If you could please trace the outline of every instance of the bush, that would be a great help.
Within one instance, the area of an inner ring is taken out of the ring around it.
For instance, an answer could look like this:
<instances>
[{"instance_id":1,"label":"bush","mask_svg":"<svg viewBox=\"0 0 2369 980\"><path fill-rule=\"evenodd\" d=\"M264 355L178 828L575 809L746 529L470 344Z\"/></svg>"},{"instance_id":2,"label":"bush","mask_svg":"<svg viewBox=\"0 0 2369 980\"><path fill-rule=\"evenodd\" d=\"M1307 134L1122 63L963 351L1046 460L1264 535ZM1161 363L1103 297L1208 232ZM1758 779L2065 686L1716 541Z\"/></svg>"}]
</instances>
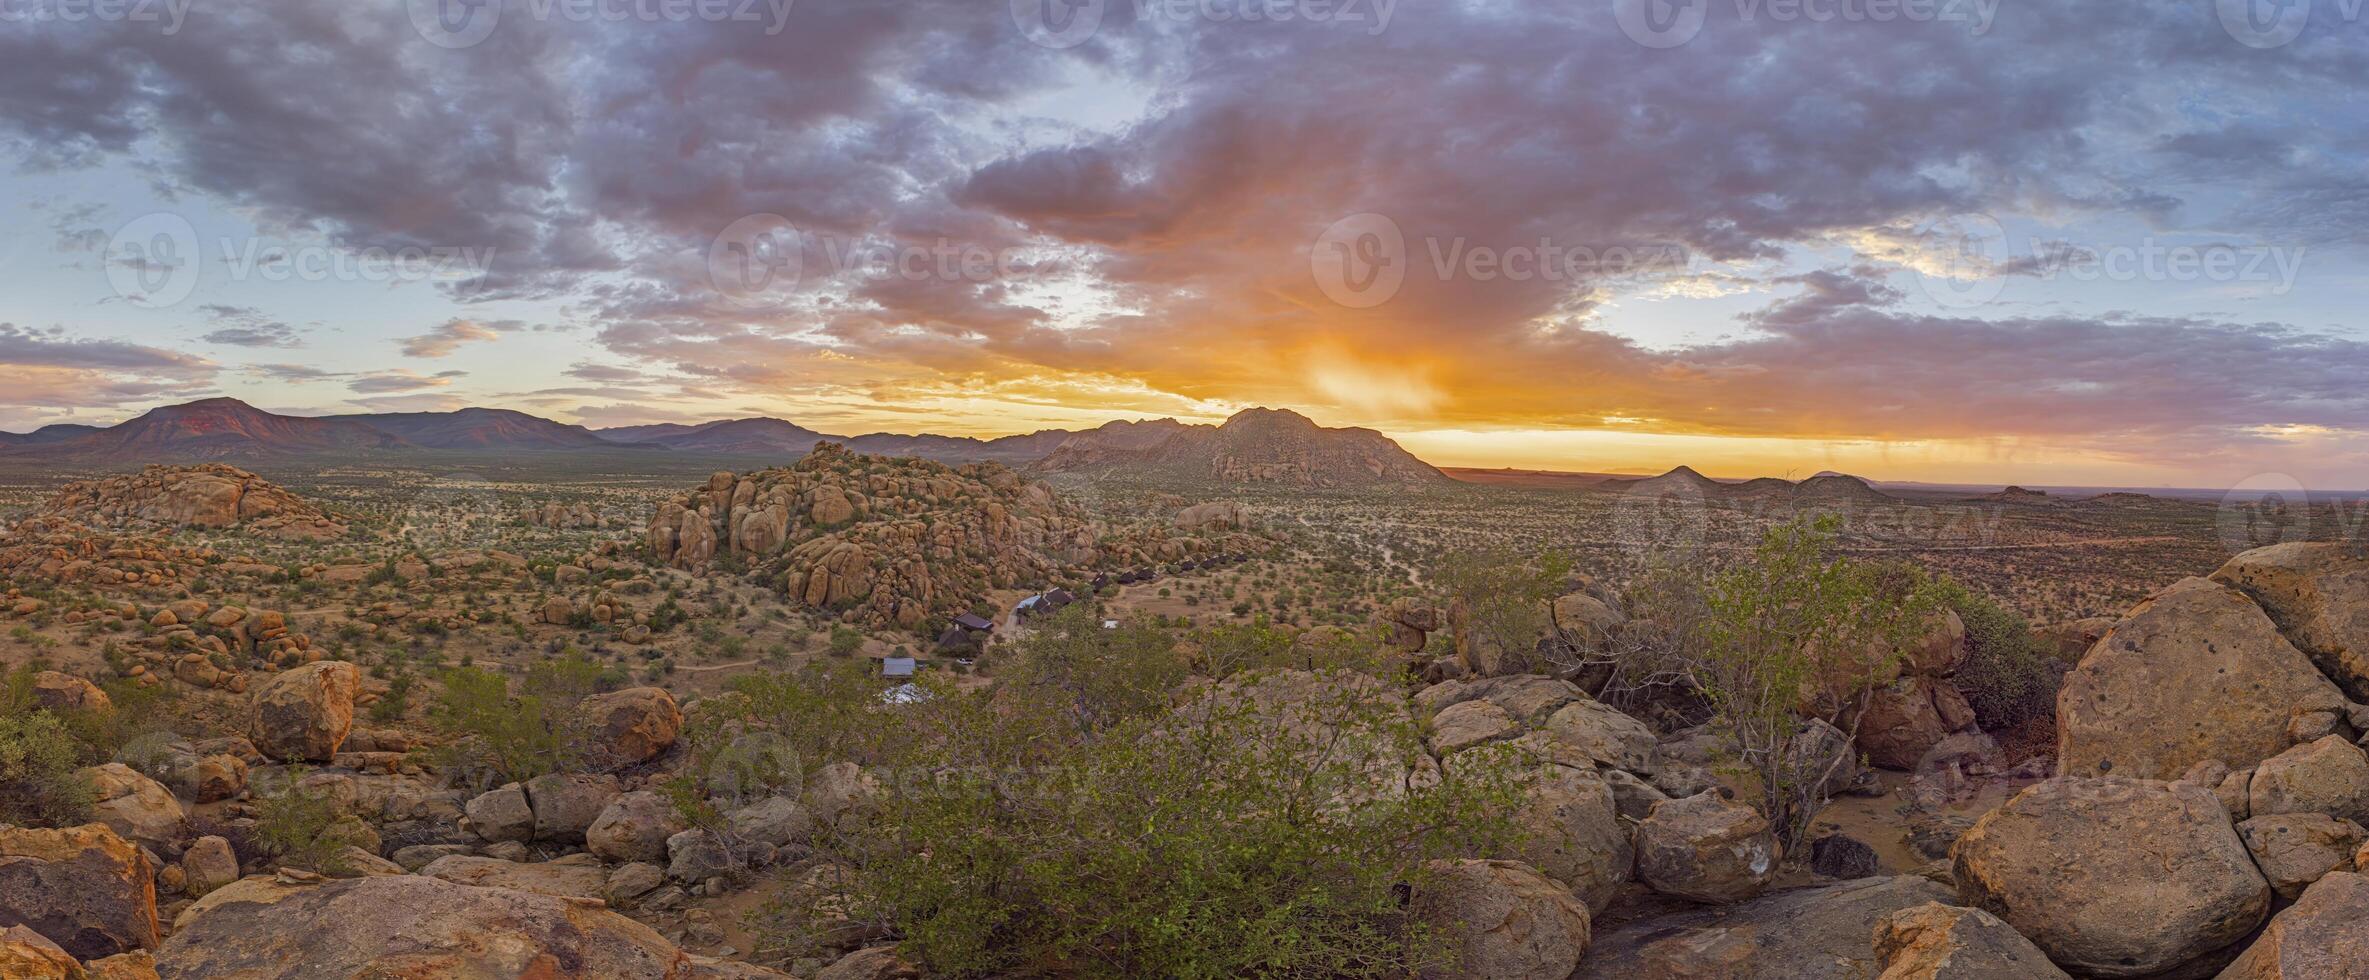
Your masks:
<instances>
[{"instance_id":1,"label":"bush","mask_svg":"<svg viewBox=\"0 0 2369 980\"><path fill-rule=\"evenodd\" d=\"M807 953L844 923L812 910L842 908L854 921L892 924L902 954L949 978L1025 974L1051 963L1078 977L1407 976L1436 958L1434 938L1405 915L1403 889L1422 880L1426 860L1510 849L1520 790L1511 755L1470 754L1442 781L1398 795L1377 791L1376 764L1402 765L1424 754L1419 725L1372 697L1372 682L1321 685L1298 725L1209 691L1177 704L1187 676L1187 655L1155 630L1101 630L1084 612L1049 617L1012 650L1012 674L993 688L963 687L945 678L922 678L927 697L883 711L871 696L833 701L819 691L779 698L777 719L846 738L851 729L874 733L860 744L823 745L790 732L808 762L874 761L885 789L869 817L843 835L825 831L815 846L849 872L828 896L787 892L767 910L768 953Z\"/></svg>"},{"instance_id":2,"label":"bush","mask_svg":"<svg viewBox=\"0 0 2369 980\"><path fill-rule=\"evenodd\" d=\"M263 796L256 806L256 821L249 839L258 852L280 864L323 873L339 873L348 870L339 852L355 841L339 828L343 815L333 798L302 786L302 771L293 772L288 786L279 792Z\"/></svg>"},{"instance_id":3,"label":"bush","mask_svg":"<svg viewBox=\"0 0 2369 980\"><path fill-rule=\"evenodd\" d=\"M95 797L92 787L73 774L79 765L80 748L58 717L45 710L0 712L0 823L45 826L69 826L86 820Z\"/></svg>"},{"instance_id":4,"label":"bush","mask_svg":"<svg viewBox=\"0 0 2369 980\"><path fill-rule=\"evenodd\" d=\"M2038 719L2052 718L2066 667L2032 632L2027 620L1993 600L1953 582L1945 585L1944 597L1966 626L1969 656L1953 680L1974 711L1979 726L1986 731L2015 731Z\"/></svg>"},{"instance_id":5,"label":"bush","mask_svg":"<svg viewBox=\"0 0 2369 980\"><path fill-rule=\"evenodd\" d=\"M515 695L505 676L467 665L443 672L442 685L429 716L441 732L461 737L441 751L443 765L486 772L503 782L520 781L572 767L582 760L581 722L573 710L586 696L621 685L621 673L570 647L563 655L530 666Z\"/></svg>"}]
</instances>

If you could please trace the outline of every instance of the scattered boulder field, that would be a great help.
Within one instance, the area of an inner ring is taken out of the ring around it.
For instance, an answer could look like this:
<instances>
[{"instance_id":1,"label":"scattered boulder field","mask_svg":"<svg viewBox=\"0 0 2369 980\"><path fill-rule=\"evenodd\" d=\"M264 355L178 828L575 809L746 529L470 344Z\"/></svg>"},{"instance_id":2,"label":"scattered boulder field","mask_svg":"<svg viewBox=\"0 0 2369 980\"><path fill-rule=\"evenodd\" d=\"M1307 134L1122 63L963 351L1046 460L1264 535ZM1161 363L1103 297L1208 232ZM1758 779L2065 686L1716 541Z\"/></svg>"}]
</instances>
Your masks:
<instances>
[{"instance_id":1,"label":"scattered boulder field","mask_svg":"<svg viewBox=\"0 0 2369 980\"><path fill-rule=\"evenodd\" d=\"M1616 709L1599 674L1500 653L1468 636L1470 609L1408 597L1379 606L1369 633L1306 630L1293 643L1368 642L1389 651L1410 682L1312 666L1211 682L1207 704L1250 714L1354 764L1363 784L1315 801L1326 809L1403 796L1486 759L1521 759L1516 845L1429 864L1402 908L1452 955L1422 975L1439 980L2035 980L2175 978L2369 980L2369 705L2369 557L2336 545L2288 544L2240 554L2209 576L2180 579L2110 621L2048 628L2035 643L2079 651L2055 703L2053 751L2012 762L1968 704L1969 626L1952 612L1921 621L1873 677L1803 683L1790 751L1832 760L1829 793L1891 822L1827 826L1792 850L1733 777L1736 748L1716 729ZM680 793L714 701L663 682L612 684L571 704L580 744L560 770L503 777L452 763L437 735L371 716L384 687L273 609L185 599L115 604L90 614L143 635L118 676L136 688L170 685L218 710L207 737L147 737L74 776L92 791L87 823L0 827L0 978L650 980L877 980L928 975L898 950L895 924L848 918L806 889L840 872L813 844L876 815L883 782L853 759L817 759L804 778L754 794ZM657 502L638 539L551 573L572 588L538 609L536 625L625 624L648 632L648 608L592 581L595 557L627 573L748 578L839 623L911 628L960 610L986 592L1109 569L1235 553L1266 542L1239 502L1196 503L1158 527L1111 528L1014 469L863 456L825 443L791 466L715 477ZM0 569L42 569L62 580L179 582L182 545L140 536L191 525L308 541L346 536L348 525L250 473L208 464L69 486L0 548ZM1057 467L1140 453L1293 480L1236 443L1297 436L1294 419L1253 419L1225 432L1055 452ZM843 919L822 956L773 957L733 931L727 915L785 895ZM1556 643L1607 657L1644 618L1608 590L1575 587L1539 613ZM262 806L297 795L334 804L318 833L335 858L312 870L275 860L254 843ZM88 677L55 669L27 673L26 703L59 716L105 720L124 710ZM1362 740L1313 704L1347 697L1415 733L1410 750ZM600 516L556 505L526 514L539 528L598 529Z\"/></svg>"}]
</instances>

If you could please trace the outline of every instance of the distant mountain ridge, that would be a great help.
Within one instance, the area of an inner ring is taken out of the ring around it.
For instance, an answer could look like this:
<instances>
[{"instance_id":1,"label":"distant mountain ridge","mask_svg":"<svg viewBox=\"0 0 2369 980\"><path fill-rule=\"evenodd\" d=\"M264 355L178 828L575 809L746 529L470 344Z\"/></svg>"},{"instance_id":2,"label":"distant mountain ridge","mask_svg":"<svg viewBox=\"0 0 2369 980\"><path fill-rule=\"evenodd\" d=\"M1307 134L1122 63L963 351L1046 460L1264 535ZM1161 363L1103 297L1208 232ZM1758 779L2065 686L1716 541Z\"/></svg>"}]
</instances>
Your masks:
<instances>
[{"instance_id":1,"label":"distant mountain ridge","mask_svg":"<svg viewBox=\"0 0 2369 980\"><path fill-rule=\"evenodd\" d=\"M1823 503L1871 503L1896 502L1900 499L1877 489L1871 482L1859 477L1827 471L1796 483L1775 477L1763 477L1733 482L1720 481L1702 475L1690 467L1682 465L1654 477L1604 480L1595 485L1601 489L1614 492L1656 496L1688 492L1706 499L1750 500L1759 499L1779 499Z\"/></svg>"},{"instance_id":2,"label":"distant mountain ridge","mask_svg":"<svg viewBox=\"0 0 2369 980\"><path fill-rule=\"evenodd\" d=\"M1032 467L1039 473L1099 473L1116 471L1194 482L1333 488L1448 486L1456 482L1378 431L1361 428L1324 428L1294 411L1256 408L1242 411L1216 426L1189 425L1170 420L1140 423L1116 422L1069 437Z\"/></svg>"}]
</instances>

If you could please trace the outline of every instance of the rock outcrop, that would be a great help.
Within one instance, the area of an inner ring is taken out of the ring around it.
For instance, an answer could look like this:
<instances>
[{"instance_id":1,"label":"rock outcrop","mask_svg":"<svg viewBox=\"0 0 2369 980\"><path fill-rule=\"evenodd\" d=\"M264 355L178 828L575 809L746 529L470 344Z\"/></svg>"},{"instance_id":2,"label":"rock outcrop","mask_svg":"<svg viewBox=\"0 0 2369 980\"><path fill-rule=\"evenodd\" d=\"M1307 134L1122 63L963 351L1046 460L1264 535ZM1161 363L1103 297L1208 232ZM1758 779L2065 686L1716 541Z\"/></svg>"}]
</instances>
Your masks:
<instances>
[{"instance_id":1,"label":"rock outcrop","mask_svg":"<svg viewBox=\"0 0 2369 980\"><path fill-rule=\"evenodd\" d=\"M2295 542L2251 550L2233 558L2212 574L2212 579L2235 588L2251 596L2292 641L2355 700L2369 701L2369 555L2356 545L2322 542Z\"/></svg>"},{"instance_id":2,"label":"rock outcrop","mask_svg":"<svg viewBox=\"0 0 2369 980\"><path fill-rule=\"evenodd\" d=\"M914 627L934 615L964 608L991 589L1041 585L1091 556L1094 536L1081 515L1044 488L993 462L952 467L925 460L863 456L827 442L792 466L739 475L717 472L702 489L659 504L645 534L651 560L674 567L703 572L724 555L752 567L798 602L876 624Z\"/></svg>"},{"instance_id":3,"label":"rock outcrop","mask_svg":"<svg viewBox=\"0 0 2369 980\"><path fill-rule=\"evenodd\" d=\"M50 500L36 516L61 518L100 528L117 529L142 525L238 528L260 535L291 540L329 540L344 536L347 529L301 498L252 473L223 463L183 466L150 465L138 473L69 484Z\"/></svg>"}]
</instances>

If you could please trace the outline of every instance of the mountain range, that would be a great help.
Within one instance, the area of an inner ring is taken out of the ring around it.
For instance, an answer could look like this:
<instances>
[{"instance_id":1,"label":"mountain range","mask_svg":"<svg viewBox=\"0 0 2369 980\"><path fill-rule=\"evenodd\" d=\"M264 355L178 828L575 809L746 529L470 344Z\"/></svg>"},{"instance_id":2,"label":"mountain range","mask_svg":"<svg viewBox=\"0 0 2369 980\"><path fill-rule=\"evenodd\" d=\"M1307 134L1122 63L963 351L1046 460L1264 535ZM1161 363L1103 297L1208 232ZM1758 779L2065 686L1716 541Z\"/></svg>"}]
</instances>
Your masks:
<instances>
[{"instance_id":1,"label":"mountain range","mask_svg":"<svg viewBox=\"0 0 2369 980\"><path fill-rule=\"evenodd\" d=\"M925 434L833 435L780 419L761 417L592 429L506 409L468 408L446 412L383 413L309 417L275 414L225 396L156 408L115 426L52 425L30 433L0 433L0 457L55 459L102 465L188 460L258 459L347 454L644 452L796 458L826 440L869 454L919 457L948 462L995 461L1048 473L1098 473L1120 468L1173 479L1321 487L1348 487L1379 484L1445 484L1450 478L1372 429L1324 428L1296 412L1248 409L1218 425L1192 425L1169 419L1112 422L1082 431L1053 429L991 439Z\"/></svg>"}]
</instances>

